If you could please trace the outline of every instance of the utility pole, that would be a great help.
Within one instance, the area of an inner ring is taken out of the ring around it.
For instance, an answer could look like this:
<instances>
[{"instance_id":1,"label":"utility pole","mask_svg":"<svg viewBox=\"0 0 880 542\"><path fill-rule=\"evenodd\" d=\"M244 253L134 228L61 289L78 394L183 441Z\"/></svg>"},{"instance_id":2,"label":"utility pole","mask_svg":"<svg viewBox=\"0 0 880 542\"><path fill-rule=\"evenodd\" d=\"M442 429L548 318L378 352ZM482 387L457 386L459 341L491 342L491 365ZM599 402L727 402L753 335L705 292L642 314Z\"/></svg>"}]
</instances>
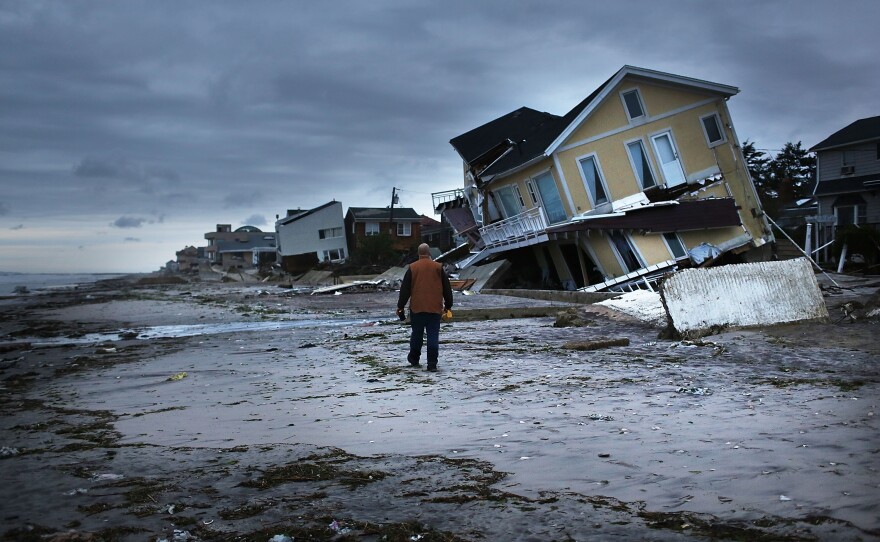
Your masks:
<instances>
[{"instance_id":1,"label":"utility pole","mask_svg":"<svg viewBox=\"0 0 880 542\"><path fill-rule=\"evenodd\" d=\"M390 227L389 234L394 236L396 232L394 225L393 218L393 212L394 206L398 201L398 197L396 193L396 188L392 186L392 194L390 210L389 217Z\"/></svg>"}]
</instances>

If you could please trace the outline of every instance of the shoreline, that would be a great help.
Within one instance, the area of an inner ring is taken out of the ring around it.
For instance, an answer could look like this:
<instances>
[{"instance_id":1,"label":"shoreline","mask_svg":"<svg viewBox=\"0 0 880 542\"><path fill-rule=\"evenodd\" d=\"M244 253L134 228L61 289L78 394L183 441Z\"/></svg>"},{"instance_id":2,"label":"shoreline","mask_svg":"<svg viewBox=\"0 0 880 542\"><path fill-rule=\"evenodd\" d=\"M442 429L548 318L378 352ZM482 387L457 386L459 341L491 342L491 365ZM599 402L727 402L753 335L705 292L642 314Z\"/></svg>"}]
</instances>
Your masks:
<instances>
[{"instance_id":1,"label":"shoreline","mask_svg":"<svg viewBox=\"0 0 880 542\"><path fill-rule=\"evenodd\" d=\"M346 533L365 541L423 536L422 540L631 539L658 540L773 536L845 540L880 538L876 490L880 485L876 412L880 389L874 323L810 324L724 333L695 342L659 340L656 328L578 305L590 325L555 329L552 316L454 321L442 328L440 374L409 369L404 358L409 329L392 321L396 292L350 293L337 296L298 295L262 285L198 284L140 286L121 279L74 291L0 300L2 343L21 337L24 330L55 337L162 325L338 319L361 324L224 333L172 338L137 338L2 352L3 408L1 475L10 482L0 493L9 538L29 532L95 534L114 540L173 539L175 528L198 540L268 540L276 535L331 540ZM564 307L550 302L493 295L456 296L456 312ZM630 344L591 352L565 350L566 341L625 336Z\"/></svg>"}]
</instances>

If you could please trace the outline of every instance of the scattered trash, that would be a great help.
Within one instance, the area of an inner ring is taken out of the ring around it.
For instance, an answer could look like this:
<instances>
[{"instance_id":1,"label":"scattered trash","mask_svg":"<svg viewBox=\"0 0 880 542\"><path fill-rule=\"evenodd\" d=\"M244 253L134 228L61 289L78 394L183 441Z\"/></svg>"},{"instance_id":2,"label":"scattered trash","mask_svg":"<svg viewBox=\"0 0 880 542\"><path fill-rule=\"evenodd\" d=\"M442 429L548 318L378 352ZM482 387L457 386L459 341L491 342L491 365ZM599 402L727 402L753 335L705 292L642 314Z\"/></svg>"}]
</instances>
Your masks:
<instances>
[{"instance_id":1,"label":"scattered trash","mask_svg":"<svg viewBox=\"0 0 880 542\"><path fill-rule=\"evenodd\" d=\"M351 532L350 528L344 526L344 524L335 520L328 526L331 530L339 534L347 534Z\"/></svg>"},{"instance_id":2,"label":"scattered trash","mask_svg":"<svg viewBox=\"0 0 880 542\"><path fill-rule=\"evenodd\" d=\"M299 348L313 348L317 346L315 343L307 342L300 345Z\"/></svg>"},{"instance_id":3,"label":"scattered trash","mask_svg":"<svg viewBox=\"0 0 880 542\"><path fill-rule=\"evenodd\" d=\"M599 421L613 421L614 417L607 415L602 415L593 413L586 416L588 418L592 420Z\"/></svg>"},{"instance_id":4,"label":"scattered trash","mask_svg":"<svg viewBox=\"0 0 880 542\"><path fill-rule=\"evenodd\" d=\"M88 489L84 488L76 488L63 493L65 494L63 495L70 496L84 494L88 492Z\"/></svg>"},{"instance_id":5,"label":"scattered trash","mask_svg":"<svg viewBox=\"0 0 880 542\"><path fill-rule=\"evenodd\" d=\"M109 354L116 353L117 349L114 347L104 347L100 348L97 348L95 351L96 354Z\"/></svg>"},{"instance_id":6,"label":"scattered trash","mask_svg":"<svg viewBox=\"0 0 880 542\"><path fill-rule=\"evenodd\" d=\"M603 458L609 458L611 454L609 453L600 453L599 452L598 457Z\"/></svg>"},{"instance_id":7,"label":"scattered trash","mask_svg":"<svg viewBox=\"0 0 880 542\"><path fill-rule=\"evenodd\" d=\"M19 285L14 287L13 292L15 294L29 294L30 292L27 286L21 285Z\"/></svg>"},{"instance_id":8,"label":"scattered trash","mask_svg":"<svg viewBox=\"0 0 880 542\"><path fill-rule=\"evenodd\" d=\"M677 390L678 393L690 394L691 395L705 396L712 395L713 392L710 389L701 387L690 387L692 388L679 387Z\"/></svg>"},{"instance_id":9,"label":"scattered trash","mask_svg":"<svg viewBox=\"0 0 880 542\"><path fill-rule=\"evenodd\" d=\"M792 499L784 495L780 495L779 500L782 501L791 501Z\"/></svg>"},{"instance_id":10,"label":"scattered trash","mask_svg":"<svg viewBox=\"0 0 880 542\"><path fill-rule=\"evenodd\" d=\"M93 476L92 479L94 481L106 481L119 480L125 477L123 475L110 473L103 474L98 474Z\"/></svg>"},{"instance_id":11,"label":"scattered trash","mask_svg":"<svg viewBox=\"0 0 880 542\"><path fill-rule=\"evenodd\" d=\"M176 507L176 505L172 504L167 506L167 512L169 515L174 514Z\"/></svg>"},{"instance_id":12,"label":"scattered trash","mask_svg":"<svg viewBox=\"0 0 880 542\"><path fill-rule=\"evenodd\" d=\"M173 375L166 380L168 381L178 381L188 376L187 372L180 372Z\"/></svg>"},{"instance_id":13,"label":"scattered trash","mask_svg":"<svg viewBox=\"0 0 880 542\"><path fill-rule=\"evenodd\" d=\"M21 453L19 449L12 447L8 447L4 446L0 448L0 458L4 458L11 457L18 455Z\"/></svg>"},{"instance_id":14,"label":"scattered trash","mask_svg":"<svg viewBox=\"0 0 880 542\"><path fill-rule=\"evenodd\" d=\"M282 534L278 534L269 539L269 542L293 542L292 538L286 535Z\"/></svg>"},{"instance_id":15,"label":"scattered trash","mask_svg":"<svg viewBox=\"0 0 880 542\"><path fill-rule=\"evenodd\" d=\"M205 525L210 525L214 523L214 520L212 519L208 520L202 520L202 524Z\"/></svg>"}]
</instances>

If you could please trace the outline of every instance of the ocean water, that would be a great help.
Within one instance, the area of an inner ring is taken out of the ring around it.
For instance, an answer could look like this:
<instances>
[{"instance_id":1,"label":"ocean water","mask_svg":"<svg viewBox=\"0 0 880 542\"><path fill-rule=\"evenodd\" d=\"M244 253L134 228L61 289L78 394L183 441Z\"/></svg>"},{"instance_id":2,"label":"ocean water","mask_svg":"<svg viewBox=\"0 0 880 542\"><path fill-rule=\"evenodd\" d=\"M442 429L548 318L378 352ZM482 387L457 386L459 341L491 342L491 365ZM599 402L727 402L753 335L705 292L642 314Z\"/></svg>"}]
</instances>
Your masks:
<instances>
[{"instance_id":1,"label":"ocean water","mask_svg":"<svg viewBox=\"0 0 880 542\"><path fill-rule=\"evenodd\" d=\"M58 273L52 274L20 273L0 272L0 296L12 295L17 287L21 286L25 287L32 293L54 289L72 288L78 285L92 283L97 281L122 276L122 274L76 274Z\"/></svg>"}]
</instances>

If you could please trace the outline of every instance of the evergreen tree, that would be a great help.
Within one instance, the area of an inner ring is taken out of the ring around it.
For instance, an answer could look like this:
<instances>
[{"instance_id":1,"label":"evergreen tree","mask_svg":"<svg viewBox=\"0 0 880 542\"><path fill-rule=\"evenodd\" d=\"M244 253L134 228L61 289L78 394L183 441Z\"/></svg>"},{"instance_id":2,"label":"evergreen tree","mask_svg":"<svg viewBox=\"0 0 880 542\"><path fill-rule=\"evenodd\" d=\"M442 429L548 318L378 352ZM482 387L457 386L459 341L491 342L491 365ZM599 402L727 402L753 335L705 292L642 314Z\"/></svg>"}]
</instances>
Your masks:
<instances>
[{"instance_id":1,"label":"evergreen tree","mask_svg":"<svg viewBox=\"0 0 880 542\"><path fill-rule=\"evenodd\" d=\"M796 144L786 143L783 148L768 165L768 171L777 189L780 204L784 204L809 195L815 175L816 165L816 159L803 146L799 140Z\"/></svg>"}]
</instances>

